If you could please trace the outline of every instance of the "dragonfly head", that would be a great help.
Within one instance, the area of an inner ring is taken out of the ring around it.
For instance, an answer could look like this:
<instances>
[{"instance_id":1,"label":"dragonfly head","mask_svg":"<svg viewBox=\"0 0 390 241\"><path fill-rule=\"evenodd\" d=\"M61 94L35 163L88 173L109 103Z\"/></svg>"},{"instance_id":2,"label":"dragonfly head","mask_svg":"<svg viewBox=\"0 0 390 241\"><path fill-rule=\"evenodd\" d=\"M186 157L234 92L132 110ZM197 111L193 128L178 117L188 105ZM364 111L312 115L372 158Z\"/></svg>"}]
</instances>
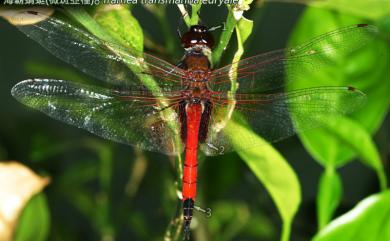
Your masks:
<instances>
[{"instance_id":1,"label":"dragonfly head","mask_svg":"<svg viewBox=\"0 0 390 241\"><path fill-rule=\"evenodd\" d=\"M191 26L190 30L183 35L181 39L181 42L184 48L188 48L193 47L196 45L206 46L211 49L212 48L214 44L214 40L208 28L204 26L200 25L195 25Z\"/></svg>"}]
</instances>

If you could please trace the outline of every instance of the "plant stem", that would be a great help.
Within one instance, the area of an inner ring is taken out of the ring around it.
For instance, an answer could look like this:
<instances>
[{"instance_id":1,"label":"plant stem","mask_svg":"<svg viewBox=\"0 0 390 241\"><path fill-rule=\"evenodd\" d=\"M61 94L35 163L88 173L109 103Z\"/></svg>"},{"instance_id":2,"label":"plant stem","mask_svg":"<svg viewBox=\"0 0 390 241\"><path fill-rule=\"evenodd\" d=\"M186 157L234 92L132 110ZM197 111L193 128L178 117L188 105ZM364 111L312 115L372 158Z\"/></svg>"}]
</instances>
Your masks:
<instances>
[{"instance_id":1,"label":"plant stem","mask_svg":"<svg viewBox=\"0 0 390 241\"><path fill-rule=\"evenodd\" d=\"M200 0L197 4L195 4L191 5L192 9L191 17L190 22L190 24L191 26L196 25L199 23L199 12L201 8L202 4Z\"/></svg>"},{"instance_id":2,"label":"plant stem","mask_svg":"<svg viewBox=\"0 0 390 241\"><path fill-rule=\"evenodd\" d=\"M282 230L281 239L279 240L284 241L289 241L289 239L291 231L291 223L286 221L286 220L283 221Z\"/></svg>"},{"instance_id":3,"label":"plant stem","mask_svg":"<svg viewBox=\"0 0 390 241\"><path fill-rule=\"evenodd\" d=\"M232 9L228 6L229 12L226 20L224 32L223 30L222 32L219 41L217 44L217 46L213 51L211 61L212 59L212 65L215 66L219 63L221 57L227 46L229 42L235 27L237 23L236 19L234 18Z\"/></svg>"},{"instance_id":4,"label":"plant stem","mask_svg":"<svg viewBox=\"0 0 390 241\"><path fill-rule=\"evenodd\" d=\"M191 20L187 11L183 4L179 4L177 5L179 10L180 11L184 21L186 23L187 27L190 27L191 25Z\"/></svg>"}]
</instances>

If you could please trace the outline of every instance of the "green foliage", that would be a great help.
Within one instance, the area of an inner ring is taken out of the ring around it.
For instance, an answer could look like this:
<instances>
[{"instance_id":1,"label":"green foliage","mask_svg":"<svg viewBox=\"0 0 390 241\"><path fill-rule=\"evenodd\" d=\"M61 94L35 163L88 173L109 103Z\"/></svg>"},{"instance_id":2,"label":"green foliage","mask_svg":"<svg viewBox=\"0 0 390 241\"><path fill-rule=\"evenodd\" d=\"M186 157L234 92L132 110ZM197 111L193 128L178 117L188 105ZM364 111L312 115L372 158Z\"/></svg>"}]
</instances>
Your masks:
<instances>
[{"instance_id":1,"label":"green foliage","mask_svg":"<svg viewBox=\"0 0 390 241\"><path fill-rule=\"evenodd\" d=\"M334 220L325 228L314 237L312 241L369 241L390 240L390 195L390 191L386 191L379 194L376 194L366 198L350 211L338 218Z\"/></svg>"},{"instance_id":2,"label":"green foliage","mask_svg":"<svg viewBox=\"0 0 390 241\"><path fill-rule=\"evenodd\" d=\"M341 180L336 171L332 168L328 168L322 175L320 179L319 186L319 190L317 202L318 225L320 229L326 226L329 220L331 220L334 212L338 206L341 200L342 196L342 185Z\"/></svg>"},{"instance_id":3,"label":"green foliage","mask_svg":"<svg viewBox=\"0 0 390 241\"><path fill-rule=\"evenodd\" d=\"M369 167L376 171L382 190L386 189L387 183L386 178L384 174L383 166L378 152L375 145L368 132L363 129L357 122L345 117L340 117L340 118L328 120L327 122L324 122L324 130L329 132L330 136L331 135L337 136L339 143L354 151L359 157L361 161ZM332 167L337 166L333 163L330 157L328 165Z\"/></svg>"},{"instance_id":4,"label":"green foliage","mask_svg":"<svg viewBox=\"0 0 390 241\"><path fill-rule=\"evenodd\" d=\"M300 186L297 178L294 172L285 159L269 144L250 130L238 123L230 122L226 128L229 136L230 136L234 145L238 146L243 140L251 140L253 145L260 148L250 148L238 151L239 155L246 163L255 175L264 185L272 197L282 218L283 224L281 239L283 241L289 240L292 221L298 209L301 199ZM253 22L242 17L238 22L228 22L227 27L229 30L229 24L234 24L238 42L237 50L232 61L233 64L232 69L237 68L234 64L240 60L244 50L244 43L248 38L252 31L253 26ZM236 75L231 78L232 93L235 93L237 86L235 82ZM234 10L230 10L229 16L234 16ZM289 200L287 203L285 200Z\"/></svg>"},{"instance_id":5,"label":"green foliage","mask_svg":"<svg viewBox=\"0 0 390 241\"><path fill-rule=\"evenodd\" d=\"M386 179L379 155L369 133L374 133L382 122L390 103L390 96L386 93L390 92L390 82L382 80L389 74L389 46L377 35L376 39L352 53L340 51L336 56L329 57L329 65L324 69L318 72L305 71L305 65L299 67L306 79L292 83L289 88L293 89L324 85L331 86L353 86L363 91L368 97L366 105L356 113L348 117L342 117L335 119L325 119L323 128L299 135L305 147L316 160L327 169L322 178L319 187L319 194L317 198L319 227L322 228L331 218L341 198L341 185L338 176L335 172L335 168L345 165L356 156L367 165L376 171L382 190L386 187ZM348 16L314 8L308 8L301 17L290 39L291 46L322 33L348 25L368 22L364 19ZM331 40L327 43L330 47L334 44Z\"/></svg>"},{"instance_id":6,"label":"green foliage","mask_svg":"<svg viewBox=\"0 0 390 241\"><path fill-rule=\"evenodd\" d=\"M350 117L359 123L354 126L360 125L364 129L372 133L377 129L383 120L390 102L390 98L387 94L390 88L390 83L382 81L388 70L387 65L389 56L386 51L387 47L380 38L364 47L352 55L343 53L337 54L337 59L332 59L326 69L316 72L304 72L305 79L301 81L296 81L290 85L290 89L305 88L315 86L353 86L363 91L368 96L366 106ZM364 21L364 20L349 17L342 15L335 16L327 11L309 8L305 13L300 20L294 32L291 37L290 45L295 45L305 39L313 37L325 32L345 26ZM330 162L335 166L339 166L344 164L354 156L354 152L344 145L339 145L339 137L323 130L317 130L309 133L305 133L300 135L306 147L316 159L324 165ZM348 128L347 126L339 125L334 125L334 128ZM321 22L315 22L317 18L321 18ZM370 88L379 85L383 88ZM351 142L358 141L350 137ZM305 71L305 66L299 66ZM375 74L371 71L375 68ZM332 45L332 42L327 43Z\"/></svg>"},{"instance_id":7,"label":"green foliage","mask_svg":"<svg viewBox=\"0 0 390 241\"><path fill-rule=\"evenodd\" d=\"M50 216L48 206L45 195L41 193L34 196L27 204L18 220L17 228L16 228L13 240L18 241L43 241L47 240L50 228Z\"/></svg>"},{"instance_id":8,"label":"green foliage","mask_svg":"<svg viewBox=\"0 0 390 241\"><path fill-rule=\"evenodd\" d=\"M358 17L362 19L370 19L372 20L377 19L389 13L390 6L390 2L386 0L372 0L368 1L362 0L354 1L353 5L349 0L328 0L326 1L308 1L308 5L329 10L335 10L342 13Z\"/></svg>"},{"instance_id":9,"label":"green foliage","mask_svg":"<svg viewBox=\"0 0 390 241\"><path fill-rule=\"evenodd\" d=\"M284 241L289 240L289 238L292 221L297 211L301 201L300 192L300 186L295 173L284 158L270 145L254 133L246 128L235 123L230 122L232 126L227 126L228 130L233 129L240 133L240 139L234 139L235 133L229 133L232 137L234 144L238 145L242 140L247 138L255 142L259 148L250 148L242 151L238 151L239 155L246 163L255 175L262 183L269 192L275 203L281 216L283 223L283 227L281 240Z\"/></svg>"},{"instance_id":10,"label":"green foliage","mask_svg":"<svg viewBox=\"0 0 390 241\"><path fill-rule=\"evenodd\" d=\"M138 22L132 15L130 11L128 6L120 5L122 6L115 9L107 9L107 7L103 5L104 6L99 6L95 12L94 17L97 23L103 27L109 36L113 37L117 42L126 47L134 51L141 53L143 52L143 33L141 28Z\"/></svg>"},{"instance_id":11,"label":"green foliage","mask_svg":"<svg viewBox=\"0 0 390 241\"><path fill-rule=\"evenodd\" d=\"M214 204L216 205L212 208L213 212L213 218L207 219L207 226L208 226L213 240L218 241L222 241L233 240L235 236L242 232L246 232L255 238L260 239L272 239L276 234L278 232L264 215L258 214L251 214L250 211L245 203L224 201L220 201ZM249 225L254 222L257 225Z\"/></svg>"}]
</instances>

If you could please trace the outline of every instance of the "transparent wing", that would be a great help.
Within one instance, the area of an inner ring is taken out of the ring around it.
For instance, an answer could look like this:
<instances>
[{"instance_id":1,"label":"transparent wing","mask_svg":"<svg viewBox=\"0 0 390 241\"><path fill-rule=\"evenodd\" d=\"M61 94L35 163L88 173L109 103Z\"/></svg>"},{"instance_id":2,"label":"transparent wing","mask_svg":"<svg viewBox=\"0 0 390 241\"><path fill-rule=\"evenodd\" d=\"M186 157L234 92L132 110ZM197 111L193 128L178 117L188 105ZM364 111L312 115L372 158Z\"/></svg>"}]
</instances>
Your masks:
<instances>
[{"instance_id":1,"label":"transparent wing","mask_svg":"<svg viewBox=\"0 0 390 241\"><path fill-rule=\"evenodd\" d=\"M233 113L231 110L232 101L227 98L221 99L219 95L214 101L213 111L206 141L201 145L201 149L208 155L216 155L235 150L250 148L254 147L253 141L247 137L240 137L240 132L235 124L246 126L251 129L255 133L269 142L275 142L291 136L298 132L301 132L321 126L327 118L335 118L340 115L344 115L355 111L365 103L365 96L362 92L351 87L320 87L293 91L287 93L269 94L237 94L235 107Z\"/></svg>"},{"instance_id":2,"label":"transparent wing","mask_svg":"<svg viewBox=\"0 0 390 241\"><path fill-rule=\"evenodd\" d=\"M293 48L278 50L244 59L238 62L235 70L237 71L238 93L257 93L272 90L279 89L289 82L305 78L305 71L300 71L299 66L304 65L307 71L316 71L335 60L335 57L341 54L350 54L365 45L376 37L378 31L376 27L371 25L360 24L342 28L319 36L306 43ZM232 65L227 66L214 70L211 77L210 86L215 91L227 91L231 89L230 84L230 80ZM285 73L288 73L288 78L285 78Z\"/></svg>"},{"instance_id":3,"label":"transparent wing","mask_svg":"<svg viewBox=\"0 0 390 241\"><path fill-rule=\"evenodd\" d=\"M76 67L85 73L91 76L111 84L119 86L143 86L145 76L153 76L159 87L167 91L180 88L182 79L186 75L185 71L156 57L146 54L142 57L138 57L127 48L120 45L104 41L83 30L60 19L49 16L46 19L35 24L23 25L18 26L18 29L37 42L58 58ZM36 17L35 15L42 13L31 11L19 12L20 18ZM18 19L18 16L13 17Z\"/></svg>"},{"instance_id":4,"label":"transparent wing","mask_svg":"<svg viewBox=\"0 0 390 241\"><path fill-rule=\"evenodd\" d=\"M133 145L146 150L165 153L166 154L174 154L182 151L182 147L178 147L173 144L174 138L179 131L173 128L168 127L168 122L179 123L175 108L178 100L177 96L165 93L164 97L160 97L156 98L146 91L128 91L124 92L83 85L68 81L44 79L31 79L20 82L12 88L12 95L19 101L28 106L38 110L48 115L53 118L86 130L101 137L121 143ZM161 108L157 101L168 103L173 107L170 108Z\"/></svg>"}]
</instances>

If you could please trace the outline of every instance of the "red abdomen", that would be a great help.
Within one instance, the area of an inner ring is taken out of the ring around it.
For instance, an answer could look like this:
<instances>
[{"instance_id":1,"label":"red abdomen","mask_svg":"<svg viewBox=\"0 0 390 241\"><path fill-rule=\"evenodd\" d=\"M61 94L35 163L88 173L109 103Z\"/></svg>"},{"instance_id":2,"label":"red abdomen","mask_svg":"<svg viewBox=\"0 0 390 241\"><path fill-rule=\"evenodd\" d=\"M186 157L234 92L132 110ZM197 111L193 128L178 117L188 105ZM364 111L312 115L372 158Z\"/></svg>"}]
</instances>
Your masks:
<instances>
[{"instance_id":1,"label":"red abdomen","mask_svg":"<svg viewBox=\"0 0 390 241\"><path fill-rule=\"evenodd\" d=\"M197 169L198 164L197 159L198 144L199 130L202 113L202 108L201 104L189 104L186 109L187 125L186 138L185 157L183 179L183 186L182 188L183 200L190 199L195 200L196 196Z\"/></svg>"}]
</instances>

